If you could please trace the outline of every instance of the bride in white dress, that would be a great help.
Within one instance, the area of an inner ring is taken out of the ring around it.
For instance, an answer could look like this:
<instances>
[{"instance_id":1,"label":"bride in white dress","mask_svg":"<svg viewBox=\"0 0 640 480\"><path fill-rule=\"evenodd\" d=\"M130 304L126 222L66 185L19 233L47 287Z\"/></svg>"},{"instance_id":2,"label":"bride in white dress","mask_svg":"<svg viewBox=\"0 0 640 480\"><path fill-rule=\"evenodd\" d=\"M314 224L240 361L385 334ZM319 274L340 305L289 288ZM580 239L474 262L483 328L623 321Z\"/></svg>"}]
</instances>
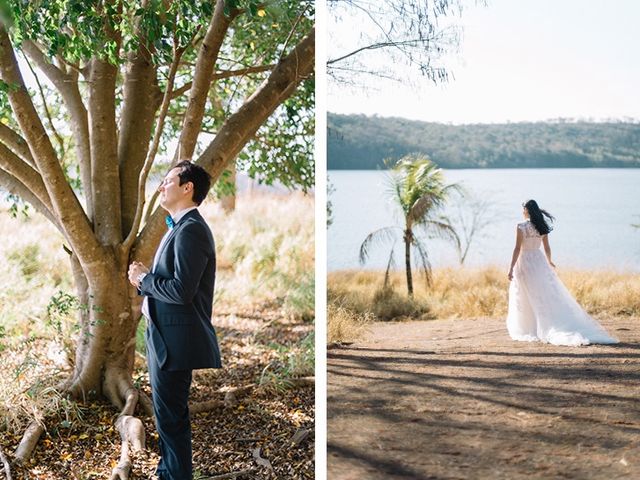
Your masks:
<instances>
[{"instance_id":1,"label":"bride in white dress","mask_svg":"<svg viewBox=\"0 0 640 480\"><path fill-rule=\"evenodd\" d=\"M586 313L574 299L553 270L548 234L552 229L548 223L553 221L554 217L544 210L540 209L535 200L529 200L523 206L523 214L527 221L518 224L516 242L508 275L510 281L507 329L512 339L523 341L540 341L551 344L572 346L594 344L609 344L619 342L610 336L598 322Z\"/></svg>"}]
</instances>

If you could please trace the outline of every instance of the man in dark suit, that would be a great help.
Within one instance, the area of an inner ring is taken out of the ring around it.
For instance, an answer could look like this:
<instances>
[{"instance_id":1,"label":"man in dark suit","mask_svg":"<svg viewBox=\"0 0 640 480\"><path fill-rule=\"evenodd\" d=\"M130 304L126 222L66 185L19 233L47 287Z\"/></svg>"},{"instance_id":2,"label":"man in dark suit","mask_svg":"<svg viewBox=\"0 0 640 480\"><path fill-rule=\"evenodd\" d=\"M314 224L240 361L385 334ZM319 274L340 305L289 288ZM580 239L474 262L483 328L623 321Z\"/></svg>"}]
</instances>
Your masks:
<instances>
[{"instance_id":1,"label":"man in dark suit","mask_svg":"<svg viewBox=\"0 0 640 480\"><path fill-rule=\"evenodd\" d=\"M220 352L211 319L216 261L213 238L210 229L197 209L207 195L211 182L209 174L202 168L186 160L171 169L160 186L161 206L168 212L167 223L169 228L158 247L151 270L138 261L130 264L128 278L144 297L142 310L147 322L146 333L147 358L161 457L156 472L160 480L192 480L191 428L188 407L188 401L193 369L221 367Z\"/></svg>"}]
</instances>

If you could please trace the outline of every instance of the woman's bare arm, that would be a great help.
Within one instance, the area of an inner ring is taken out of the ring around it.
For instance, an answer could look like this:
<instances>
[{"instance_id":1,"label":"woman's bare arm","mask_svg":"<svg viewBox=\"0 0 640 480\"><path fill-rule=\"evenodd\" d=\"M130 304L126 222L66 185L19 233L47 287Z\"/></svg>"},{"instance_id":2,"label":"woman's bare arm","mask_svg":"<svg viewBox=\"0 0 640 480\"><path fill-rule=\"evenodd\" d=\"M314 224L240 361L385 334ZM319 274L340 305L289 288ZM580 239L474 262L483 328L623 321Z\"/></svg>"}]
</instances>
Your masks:
<instances>
[{"instance_id":1,"label":"woman's bare arm","mask_svg":"<svg viewBox=\"0 0 640 480\"><path fill-rule=\"evenodd\" d=\"M557 266L552 262L551 257L551 251L548 238L548 235L543 235L542 238L543 245L546 257L550 265L555 268Z\"/></svg>"},{"instance_id":2,"label":"woman's bare arm","mask_svg":"<svg viewBox=\"0 0 640 480\"><path fill-rule=\"evenodd\" d=\"M513 276L513 270L519 256L522 240L522 233L520 229L516 227L516 243L513 251L510 269L509 268L508 277L511 282Z\"/></svg>"}]
</instances>

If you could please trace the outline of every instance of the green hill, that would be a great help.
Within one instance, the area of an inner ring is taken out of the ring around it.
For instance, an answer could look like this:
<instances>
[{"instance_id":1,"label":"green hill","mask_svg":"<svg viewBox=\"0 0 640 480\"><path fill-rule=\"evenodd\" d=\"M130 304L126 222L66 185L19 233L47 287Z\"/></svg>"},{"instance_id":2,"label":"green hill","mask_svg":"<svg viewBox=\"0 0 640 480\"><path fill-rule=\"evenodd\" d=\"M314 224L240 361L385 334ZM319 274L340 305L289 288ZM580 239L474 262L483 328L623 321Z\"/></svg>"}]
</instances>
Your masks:
<instances>
[{"instance_id":1,"label":"green hill","mask_svg":"<svg viewBox=\"0 0 640 480\"><path fill-rule=\"evenodd\" d=\"M373 169L384 168L384 160L389 157L395 159L409 153L424 153L443 168L569 168L592 167L640 167L640 123L617 121L602 123L563 120L547 122L454 125L416 121L399 118L369 117L362 115L343 115L328 113L328 169Z\"/></svg>"}]
</instances>

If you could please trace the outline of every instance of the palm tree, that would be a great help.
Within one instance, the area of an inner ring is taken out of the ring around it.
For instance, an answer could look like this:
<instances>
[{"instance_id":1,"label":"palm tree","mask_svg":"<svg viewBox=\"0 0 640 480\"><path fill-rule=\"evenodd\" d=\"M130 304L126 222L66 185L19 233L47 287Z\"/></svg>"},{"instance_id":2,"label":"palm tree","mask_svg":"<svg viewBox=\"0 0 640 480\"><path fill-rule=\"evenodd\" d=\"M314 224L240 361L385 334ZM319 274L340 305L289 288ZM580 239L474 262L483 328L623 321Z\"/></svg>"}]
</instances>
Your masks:
<instances>
[{"instance_id":1,"label":"palm tree","mask_svg":"<svg viewBox=\"0 0 640 480\"><path fill-rule=\"evenodd\" d=\"M385 285L388 280L388 274L393 262L394 247L401 232L405 248L405 265L408 295L413 297L413 283L411 263L411 251L415 249L420 267L424 273L427 285L431 285L431 265L424 241L415 234L421 230L427 238L443 238L453 241L459 249L459 238L449 220L439 212L446 202L451 191L461 189L457 184L446 184L441 169L425 156L409 155L398 160L391 170L389 177L390 190L389 194L391 198L401 209L404 219L404 226L392 226L379 229L369 234L362 243L360 249L360 263L364 264L368 257L371 246L376 243L391 242L392 246L385 276Z\"/></svg>"}]
</instances>

